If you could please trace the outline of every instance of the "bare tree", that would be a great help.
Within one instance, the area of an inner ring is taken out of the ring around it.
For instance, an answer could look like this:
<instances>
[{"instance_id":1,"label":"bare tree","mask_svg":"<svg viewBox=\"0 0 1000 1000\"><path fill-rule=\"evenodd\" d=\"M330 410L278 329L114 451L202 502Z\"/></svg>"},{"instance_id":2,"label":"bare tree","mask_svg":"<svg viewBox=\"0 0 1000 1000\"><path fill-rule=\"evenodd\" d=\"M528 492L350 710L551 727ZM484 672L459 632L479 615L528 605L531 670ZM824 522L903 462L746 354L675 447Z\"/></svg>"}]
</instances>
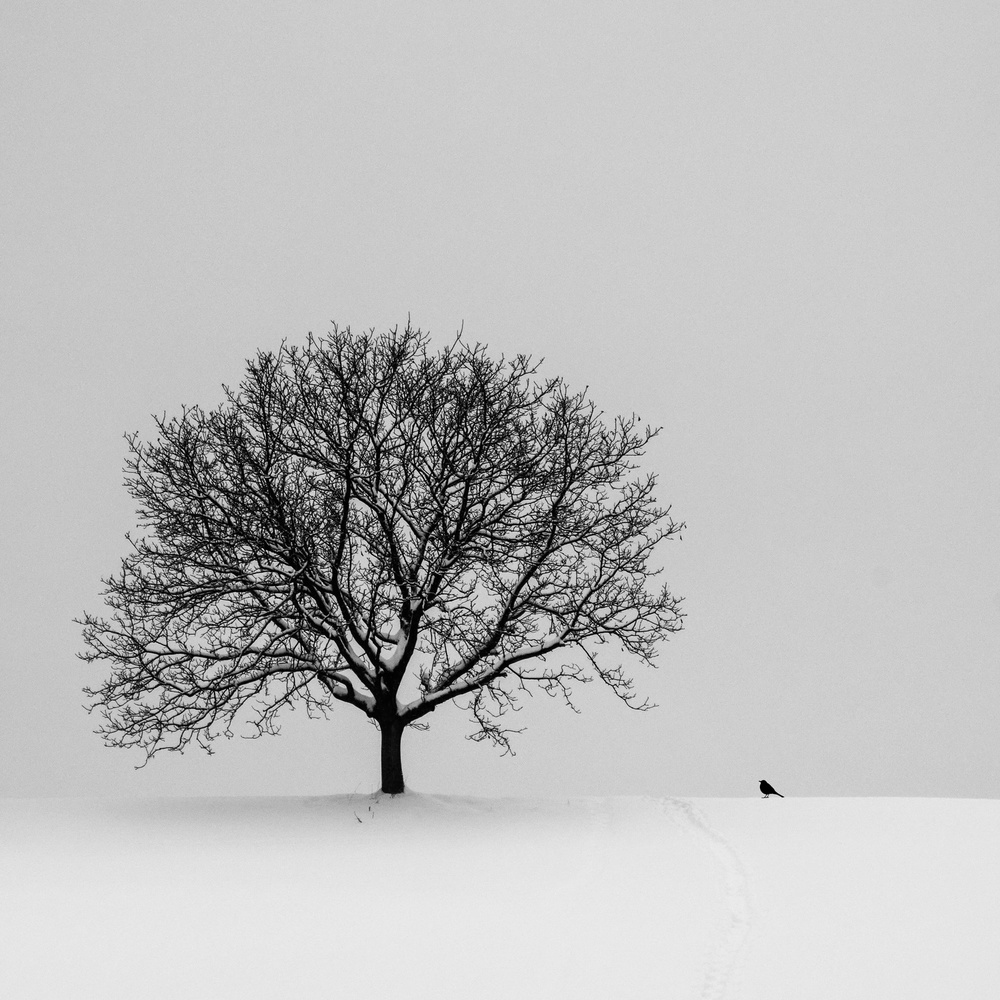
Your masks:
<instances>
[{"instance_id":1,"label":"bare tree","mask_svg":"<svg viewBox=\"0 0 1000 1000\"><path fill-rule=\"evenodd\" d=\"M401 734L447 701L463 698L477 725L472 739L488 738L510 749L503 717L530 684L571 701L573 683L598 678L632 708L645 709L622 662L605 664L594 646L653 665L656 643L682 626L680 602L666 587L650 592L648 559L655 546L683 528L654 502L655 475L635 476L635 461L656 431L639 429L636 417L606 422L584 392L570 393L561 379L541 379L530 357L490 360L484 348L461 340L433 354L425 334L408 327L382 335L338 331L249 360L245 380L217 409L185 408L179 417L157 419L157 437L148 443L130 434L125 486L138 504L139 529L117 575L103 581L110 618L83 615L84 661L111 661L110 677L86 693L105 720L98 732L109 746L142 747L148 756L229 735L241 709L259 734L275 732L277 712L293 701L322 716L337 701L359 708L381 731L382 789L402 793Z\"/></svg>"}]
</instances>

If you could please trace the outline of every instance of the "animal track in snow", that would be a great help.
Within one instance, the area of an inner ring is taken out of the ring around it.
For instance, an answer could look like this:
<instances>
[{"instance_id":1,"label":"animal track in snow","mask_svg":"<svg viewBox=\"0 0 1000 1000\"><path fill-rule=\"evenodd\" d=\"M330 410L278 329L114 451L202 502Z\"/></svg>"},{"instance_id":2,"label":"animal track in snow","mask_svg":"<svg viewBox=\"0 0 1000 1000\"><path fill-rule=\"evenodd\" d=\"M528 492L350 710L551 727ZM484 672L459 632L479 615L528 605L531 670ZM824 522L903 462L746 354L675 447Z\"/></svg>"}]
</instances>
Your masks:
<instances>
[{"instance_id":1,"label":"animal track in snow","mask_svg":"<svg viewBox=\"0 0 1000 1000\"><path fill-rule=\"evenodd\" d=\"M684 826L707 847L716 860L720 872L724 895L729 911L706 970L700 996L704 1000L732 1000L731 990L740 959L750 933L752 913L745 869L737 853L730 843L712 827L698 809L688 800L670 797L663 800L668 816Z\"/></svg>"}]
</instances>

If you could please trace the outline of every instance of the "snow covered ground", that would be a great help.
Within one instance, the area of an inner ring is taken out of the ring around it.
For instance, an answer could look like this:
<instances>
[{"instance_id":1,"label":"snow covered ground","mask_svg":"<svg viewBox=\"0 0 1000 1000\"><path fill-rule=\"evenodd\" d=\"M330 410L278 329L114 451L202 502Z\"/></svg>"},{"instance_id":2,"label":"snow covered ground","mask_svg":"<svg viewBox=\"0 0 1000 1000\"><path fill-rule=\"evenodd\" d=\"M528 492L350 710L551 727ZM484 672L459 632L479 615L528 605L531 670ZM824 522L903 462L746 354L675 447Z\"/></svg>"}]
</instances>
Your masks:
<instances>
[{"instance_id":1,"label":"snow covered ground","mask_svg":"<svg viewBox=\"0 0 1000 1000\"><path fill-rule=\"evenodd\" d=\"M744 998L748 1000L874 998L982 998L1000 993L1000 802L975 800L837 799L651 799L490 800L408 793L402 797L336 796L320 799L0 800L0 996L16 998L186 998L529 998Z\"/></svg>"}]
</instances>

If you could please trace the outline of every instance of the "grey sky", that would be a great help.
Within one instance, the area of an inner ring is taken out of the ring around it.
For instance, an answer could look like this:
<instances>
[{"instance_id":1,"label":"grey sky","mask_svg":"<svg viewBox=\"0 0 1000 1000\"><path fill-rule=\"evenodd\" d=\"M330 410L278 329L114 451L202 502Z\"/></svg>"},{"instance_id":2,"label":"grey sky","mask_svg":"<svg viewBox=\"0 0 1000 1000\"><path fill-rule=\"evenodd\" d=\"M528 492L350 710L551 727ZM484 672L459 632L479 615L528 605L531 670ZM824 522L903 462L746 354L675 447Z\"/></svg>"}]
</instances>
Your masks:
<instances>
[{"instance_id":1,"label":"grey sky","mask_svg":"<svg viewBox=\"0 0 1000 1000\"><path fill-rule=\"evenodd\" d=\"M469 727L455 710L403 743L408 782L421 790L515 794L643 792L706 795L754 794L763 775L788 795L1000 795L998 628L1000 621L998 257L1000 134L1000 16L993 4L343 4L65 3L7 0L0 9L0 286L3 348L0 366L0 794L318 793L375 787L378 735L346 707L327 724L291 718L281 739L226 743L215 757L168 755L136 774L128 754L103 748L79 703L93 671L72 659L81 642L72 616L98 608L99 577L114 570L132 514L121 484L124 430L151 431L150 414L219 401L221 383L237 384L247 355L338 323L382 328L412 319L443 343L459 327L497 352L532 352L611 412L634 412L665 429L647 459L688 532L664 552L667 580L687 598L688 628L663 649L660 670L639 680L660 709L636 716L591 685L577 717L539 695L527 709L514 760L460 739Z\"/></svg>"}]
</instances>

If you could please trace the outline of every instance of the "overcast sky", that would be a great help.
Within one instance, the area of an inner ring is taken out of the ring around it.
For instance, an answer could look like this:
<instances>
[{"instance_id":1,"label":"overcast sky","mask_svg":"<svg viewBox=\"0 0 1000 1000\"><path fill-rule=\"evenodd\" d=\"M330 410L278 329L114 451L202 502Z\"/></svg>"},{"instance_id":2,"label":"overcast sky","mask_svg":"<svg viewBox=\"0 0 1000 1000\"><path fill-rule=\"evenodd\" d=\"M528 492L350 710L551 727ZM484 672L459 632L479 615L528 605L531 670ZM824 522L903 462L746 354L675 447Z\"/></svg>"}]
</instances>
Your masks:
<instances>
[{"instance_id":1,"label":"overcast sky","mask_svg":"<svg viewBox=\"0 0 1000 1000\"><path fill-rule=\"evenodd\" d=\"M121 484L125 431L152 432L151 414L216 403L253 353L339 324L384 329L408 318L443 345L459 327L496 353L531 352L610 412L634 413L665 429L646 459L687 532L662 552L668 582L687 599L688 622L638 684L661 707L638 716L592 684L578 717L540 694L524 711L514 759L462 738L472 728L457 709L435 713L432 729L403 741L407 782L418 790L488 794L754 794L762 776L788 795L1000 795L999 325L1000 14L992 3L277 3L5 1L0 9L0 337L0 794L310 794L373 789L378 781L378 733L346 706L324 724L291 715L281 738L223 743L216 755L166 755L136 773L141 756L102 747L80 690L102 673L73 659L81 644L73 616L100 609L100 577L115 570L133 514Z\"/></svg>"}]
</instances>

